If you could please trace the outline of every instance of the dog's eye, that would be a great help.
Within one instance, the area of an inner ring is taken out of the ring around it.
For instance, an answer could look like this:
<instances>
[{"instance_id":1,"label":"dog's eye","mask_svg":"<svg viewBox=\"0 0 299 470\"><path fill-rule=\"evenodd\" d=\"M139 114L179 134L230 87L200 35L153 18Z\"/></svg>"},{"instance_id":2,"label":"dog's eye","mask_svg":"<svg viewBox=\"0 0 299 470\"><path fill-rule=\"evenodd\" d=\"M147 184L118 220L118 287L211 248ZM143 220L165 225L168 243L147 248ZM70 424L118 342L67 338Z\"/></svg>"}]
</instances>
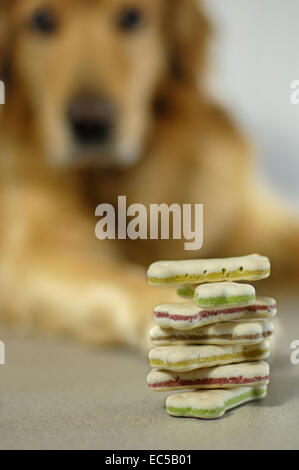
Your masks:
<instances>
[{"instance_id":1,"label":"dog's eye","mask_svg":"<svg viewBox=\"0 0 299 470\"><path fill-rule=\"evenodd\" d=\"M127 32L135 30L142 24L144 19L143 12L137 7L125 7L127 8L123 9L119 17L118 24L119 28L123 31Z\"/></svg>"},{"instance_id":2,"label":"dog's eye","mask_svg":"<svg viewBox=\"0 0 299 470\"><path fill-rule=\"evenodd\" d=\"M34 13L31 18L31 28L34 30L44 34L50 34L54 32L56 28L56 24L55 19L51 11L47 8L43 8L36 11Z\"/></svg>"}]
</instances>

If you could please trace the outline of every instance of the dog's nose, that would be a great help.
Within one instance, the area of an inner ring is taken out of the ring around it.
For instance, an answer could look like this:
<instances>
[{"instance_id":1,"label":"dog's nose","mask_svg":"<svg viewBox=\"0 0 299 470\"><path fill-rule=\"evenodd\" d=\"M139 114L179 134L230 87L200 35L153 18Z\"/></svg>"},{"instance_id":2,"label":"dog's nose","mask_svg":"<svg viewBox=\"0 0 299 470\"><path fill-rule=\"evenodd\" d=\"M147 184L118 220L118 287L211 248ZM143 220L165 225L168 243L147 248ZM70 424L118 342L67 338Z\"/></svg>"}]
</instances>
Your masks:
<instances>
[{"instance_id":1,"label":"dog's nose","mask_svg":"<svg viewBox=\"0 0 299 470\"><path fill-rule=\"evenodd\" d=\"M111 101L105 99L101 99L90 96L81 96L73 100L69 108L68 115L70 121L73 134L77 142L82 145L96 145L107 144L110 140L113 133L115 118L115 109Z\"/></svg>"}]
</instances>

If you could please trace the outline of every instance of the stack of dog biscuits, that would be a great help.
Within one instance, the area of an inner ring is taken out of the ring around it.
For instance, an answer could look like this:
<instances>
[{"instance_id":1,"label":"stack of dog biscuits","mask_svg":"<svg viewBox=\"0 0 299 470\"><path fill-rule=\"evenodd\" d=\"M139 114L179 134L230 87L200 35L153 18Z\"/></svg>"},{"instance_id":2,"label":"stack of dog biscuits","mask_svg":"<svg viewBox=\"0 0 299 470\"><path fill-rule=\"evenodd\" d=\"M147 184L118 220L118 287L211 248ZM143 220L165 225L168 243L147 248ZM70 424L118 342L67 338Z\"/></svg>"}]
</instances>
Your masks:
<instances>
[{"instance_id":1,"label":"stack of dog biscuits","mask_svg":"<svg viewBox=\"0 0 299 470\"><path fill-rule=\"evenodd\" d=\"M150 338L157 347L150 351L149 358L152 369L146 378L150 388L157 391L188 390L187 392L170 395L166 402L166 410L170 415L203 418L216 418L221 416L229 409L249 401L262 398L267 394L267 385L269 381L269 365L263 360L269 357L269 339L273 333L273 325L270 319L276 314L276 303L274 299L266 297L256 297L255 288L250 284L234 281L256 281L270 276L270 264L268 258L256 254L248 256L220 259L173 261L161 261L153 263L148 270L149 284L157 286L176 286L178 294L186 299L181 303L160 305L154 309L155 326L151 329Z\"/></svg>"}]
</instances>

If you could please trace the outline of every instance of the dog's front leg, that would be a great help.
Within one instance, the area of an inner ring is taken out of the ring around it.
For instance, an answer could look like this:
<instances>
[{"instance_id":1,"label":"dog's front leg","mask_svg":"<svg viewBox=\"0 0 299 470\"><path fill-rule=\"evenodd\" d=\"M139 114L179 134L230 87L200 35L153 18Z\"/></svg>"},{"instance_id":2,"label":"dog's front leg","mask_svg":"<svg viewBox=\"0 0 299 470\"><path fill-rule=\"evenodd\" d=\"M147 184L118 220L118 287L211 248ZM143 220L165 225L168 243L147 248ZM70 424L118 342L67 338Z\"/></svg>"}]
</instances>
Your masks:
<instances>
[{"instance_id":1,"label":"dog's front leg","mask_svg":"<svg viewBox=\"0 0 299 470\"><path fill-rule=\"evenodd\" d=\"M1 277L0 316L16 327L28 330L35 329L41 330L47 334L58 333L73 337L81 341L97 345L123 344L144 349L148 348L148 331L151 324L153 307L163 301L169 300L169 292L164 290L152 288L147 285L145 274L143 270L124 265L120 262L115 265L111 263L87 263L77 259L60 257L59 264L56 255L55 263L49 258L35 262L31 261L28 266L14 264L2 266Z\"/></svg>"}]
</instances>

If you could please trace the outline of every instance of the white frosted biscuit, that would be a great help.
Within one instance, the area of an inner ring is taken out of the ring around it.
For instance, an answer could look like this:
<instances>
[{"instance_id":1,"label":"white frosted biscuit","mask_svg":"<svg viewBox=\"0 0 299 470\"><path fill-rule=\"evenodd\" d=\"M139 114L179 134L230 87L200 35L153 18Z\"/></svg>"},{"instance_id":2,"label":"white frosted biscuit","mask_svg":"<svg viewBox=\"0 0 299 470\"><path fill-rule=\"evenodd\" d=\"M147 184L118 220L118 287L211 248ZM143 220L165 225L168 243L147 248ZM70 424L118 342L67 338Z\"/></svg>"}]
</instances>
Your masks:
<instances>
[{"instance_id":1,"label":"white frosted biscuit","mask_svg":"<svg viewBox=\"0 0 299 470\"><path fill-rule=\"evenodd\" d=\"M168 397L166 401L166 409L169 414L175 416L193 417L207 419L220 417L228 410L241 404L246 402L265 397L267 393L267 386L266 385L259 387L239 387L227 390L211 390L205 391L199 390L191 392L177 393Z\"/></svg>"},{"instance_id":2,"label":"white frosted biscuit","mask_svg":"<svg viewBox=\"0 0 299 470\"><path fill-rule=\"evenodd\" d=\"M263 321L231 322L218 323L202 327L189 330L179 330L171 328L162 328L156 325L150 330L150 338L155 345L188 344L247 344L255 344L273 335L273 323L267 319Z\"/></svg>"},{"instance_id":3,"label":"white frosted biscuit","mask_svg":"<svg viewBox=\"0 0 299 470\"><path fill-rule=\"evenodd\" d=\"M167 370L182 372L200 368L233 363L262 360L269 356L269 342L265 340L255 345L224 345L220 346L212 345L189 345L167 346L157 347L150 351L149 357L151 368Z\"/></svg>"},{"instance_id":4,"label":"white frosted biscuit","mask_svg":"<svg viewBox=\"0 0 299 470\"><path fill-rule=\"evenodd\" d=\"M270 273L270 263L267 257L256 254L246 256L229 258L188 260L170 261L158 261L150 265L147 272L148 280L151 285L197 284L202 283L219 281L240 280L258 280L268 277Z\"/></svg>"},{"instance_id":5,"label":"white frosted biscuit","mask_svg":"<svg viewBox=\"0 0 299 470\"><path fill-rule=\"evenodd\" d=\"M248 362L211 367L212 368L203 368L187 372L174 372L162 370L151 370L147 376L147 383L152 390L159 391L164 391L182 389L215 388L232 388L242 386L257 386L264 385L269 383L269 365L263 361L258 362Z\"/></svg>"},{"instance_id":6,"label":"white frosted biscuit","mask_svg":"<svg viewBox=\"0 0 299 470\"><path fill-rule=\"evenodd\" d=\"M226 281L228 282L219 282L202 284L196 287L194 294L194 300L196 304L202 307L210 307L226 305L238 305L250 303L255 300L255 288L249 284L238 283Z\"/></svg>"},{"instance_id":7,"label":"white frosted biscuit","mask_svg":"<svg viewBox=\"0 0 299 470\"><path fill-rule=\"evenodd\" d=\"M163 328L172 328L182 330L186 330L201 327L205 325L226 321L251 319L255 320L273 317L276 313L277 309L276 300L266 297L258 297L255 302L237 306L212 307L204 308L197 306L194 302L165 304L157 306L154 310L154 322Z\"/></svg>"}]
</instances>

